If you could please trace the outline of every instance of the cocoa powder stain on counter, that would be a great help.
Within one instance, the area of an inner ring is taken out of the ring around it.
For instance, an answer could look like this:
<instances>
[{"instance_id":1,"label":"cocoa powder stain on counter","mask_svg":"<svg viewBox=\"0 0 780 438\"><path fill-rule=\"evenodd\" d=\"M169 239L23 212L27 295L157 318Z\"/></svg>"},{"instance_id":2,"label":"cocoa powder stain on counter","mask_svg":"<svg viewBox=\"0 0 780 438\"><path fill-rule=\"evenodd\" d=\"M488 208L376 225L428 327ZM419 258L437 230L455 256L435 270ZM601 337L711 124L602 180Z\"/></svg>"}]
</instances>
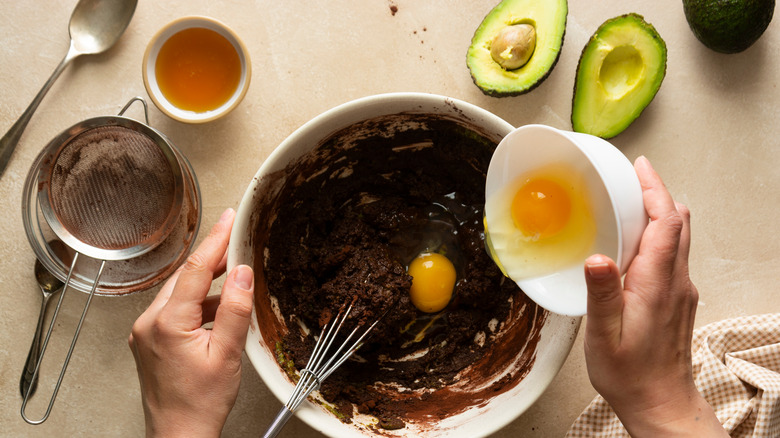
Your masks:
<instances>
[{"instance_id":1,"label":"cocoa powder stain on counter","mask_svg":"<svg viewBox=\"0 0 780 438\"><path fill-rule=\"evenodd\" d=\"M258 321L267 344L276 346L279 357L291 361L299 371L305 366L315 342L311 334L299 329L298 320L314 334L345 302L353 302L356 314L351 323L373 320L390 310L357 354L359 361L349 360L322 385L321 394L350 422L353 404L360 413L377 416L380 428L397 429L410 422L423 426L431 414L444 418L486 403L491 397L515 387L532 367L535 350L547 313L530 301L514 283L505 278L485 252L482 219L485 172L500 136L479 132L438 116L398 115L368 121L335 134L311 153L268 178L270 200L257 214L257 223L272 222L271 228L259 226L254 236ZM436 317L419 312L409 301L408 290L411 280L405 269L410 254L421 244L432 216L443 223L439 230L459 273L452 303ZM275 297L285 322L278 321L271 309L269 294ZM421 341L415 342L415 334L430 323ZM333 163L324 172L323 162Z\"/></svg>"}]
</instances>

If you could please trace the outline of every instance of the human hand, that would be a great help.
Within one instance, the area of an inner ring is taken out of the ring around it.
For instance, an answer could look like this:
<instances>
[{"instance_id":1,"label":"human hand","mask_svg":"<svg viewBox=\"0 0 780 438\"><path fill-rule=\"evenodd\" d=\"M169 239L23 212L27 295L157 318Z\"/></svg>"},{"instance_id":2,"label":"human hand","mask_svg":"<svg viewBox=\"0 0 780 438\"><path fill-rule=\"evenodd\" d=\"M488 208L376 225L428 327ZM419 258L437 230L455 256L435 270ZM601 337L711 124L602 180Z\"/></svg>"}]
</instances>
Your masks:
<instances>
[{"instance_id":1,"label":"human hand","mask_svg":"<svg viewBox=\"0 0 780 438\"><path fill-rule=\"evenodd\" d=\"M135 358L140 383L148 437L157 436L218 437L237 397L241 373L241 356L246 338L252 308L254 280L252 269L245 265L235 267L226 279L220 296L207 296L212 280L225 272L228 241L235 213L232 209L228 209L197 249L180 269L167 281L149 307L136 321L128 341ZM214 321L213 330L203 329L202 325Z\"/></svg>"},{"instance_id":2,"label":"human hand","mask_svg":"<svg viewBox=\"0 0 780 438\"><path fill-rule=\"evenodd\" d=\"M710 407L695 387L692 370L691 339L699 293L689 278L688 259L690 240L690 214L686 207L674 201L663 183L646 158L641 157L634 163L642 188L644 202L650 221L643 235L638 253L629 267L622 285L617 265L605 255L593 255L586 260L585 271L588 293L587 324L585 334L585 354L588 372L592 384L610 405L632 436L728 436Z\"/></svg>"}]
</instances>

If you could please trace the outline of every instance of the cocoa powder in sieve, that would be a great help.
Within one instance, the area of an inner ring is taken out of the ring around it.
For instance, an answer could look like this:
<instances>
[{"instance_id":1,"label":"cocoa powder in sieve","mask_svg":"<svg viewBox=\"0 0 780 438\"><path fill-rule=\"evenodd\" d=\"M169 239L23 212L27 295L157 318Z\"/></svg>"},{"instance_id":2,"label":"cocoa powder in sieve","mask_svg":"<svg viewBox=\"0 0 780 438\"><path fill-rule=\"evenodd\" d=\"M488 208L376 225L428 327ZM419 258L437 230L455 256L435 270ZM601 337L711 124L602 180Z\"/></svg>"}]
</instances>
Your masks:
<instances>
[{"instance_id":1,"label":"cocoa powder in sieve","mask_svg":"<svg viewBox=\"0 0 780 438\"><path fill-rule=\"evenodd\" d=\"M160 148L151 138L139 132L120 126L102 126L84 131L64 145L60 150L52 167L50 182L50 201L55 214L64 227L79 240L89 245L104 249L120 249L134 246L158 233L174 207L175 191L175 179L170 165Z\"/></svg>"}]
</instances>

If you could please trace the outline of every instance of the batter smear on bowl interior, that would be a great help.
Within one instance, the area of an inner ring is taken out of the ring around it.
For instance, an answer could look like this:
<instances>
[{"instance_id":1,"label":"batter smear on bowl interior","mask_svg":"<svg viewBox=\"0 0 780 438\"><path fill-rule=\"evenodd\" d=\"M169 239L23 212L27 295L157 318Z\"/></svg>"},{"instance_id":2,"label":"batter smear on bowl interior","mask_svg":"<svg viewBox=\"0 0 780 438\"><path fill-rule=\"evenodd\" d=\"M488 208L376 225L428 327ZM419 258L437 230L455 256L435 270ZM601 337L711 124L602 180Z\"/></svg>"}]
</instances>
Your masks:
<instances>
[{"instance_id":1,"label":"batter smear on bowl interior","mask_svg":"<svg viewBox=\"0 0 780 438\"><path fill-rule=\"evenodd\" d=\"M312 153L285 169L287 181L278 198L278 211L268 234L267 253L255 257L265 276L269 294L276 297L286 324L276 343L280 364L295 379L295 371L304 368L314 345L314 337L344 303L354 303L353 324L361 320L371 321L386 314L364 346L323 384L321 393L342 420L349 423L353 410L379 418L377 428L400 429L408 422L424 422L428 414L440 418L456 414L518 383L530 369L539 332L547 314L524 295L514 282L504 277L484 249L483 215L485 174L496 143L456 122L433 116L398 115L368 121L331 136ZM438 313L425 313L417 309L408 297L412 279L407 273L408 264L424 250L445 255L456 267L457 279L451 302ZM519 359L519 366L495 379L509 362Z\"/></svg>"}]
</instances>

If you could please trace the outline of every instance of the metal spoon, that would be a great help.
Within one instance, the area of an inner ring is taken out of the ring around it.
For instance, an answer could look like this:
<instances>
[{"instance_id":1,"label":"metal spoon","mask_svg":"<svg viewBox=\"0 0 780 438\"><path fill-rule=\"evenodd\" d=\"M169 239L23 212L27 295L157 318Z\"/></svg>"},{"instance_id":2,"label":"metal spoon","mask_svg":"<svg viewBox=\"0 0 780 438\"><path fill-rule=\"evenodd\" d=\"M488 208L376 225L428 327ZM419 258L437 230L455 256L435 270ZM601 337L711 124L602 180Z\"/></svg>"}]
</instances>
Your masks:
<instances>
[{"instance_id":1,"label":"metal spoon","mask_svg":"<svg viewBox=\"0 0 780 438\"><path fill-rule=\"evenodd\" d=\"M80 0L72 13L69 26L70 42L70 48L64 58L25 111L0 141L0 178L3 173L18 142L32 115L49 89L68 64L79 55L101 53L114 45L127 27L134 13L138 0Z\"/></svg>"},{"instance_id":2,"label":"metal spoon","mask_svg":"<svg viewBox=\"0 0 780 438\"><path fill-rule=\"evenodd\" d=\"M40 288L42 295L42 302L35 334L33 339L20 382L20 389L22 397L26 395L28 388L32 387L30 391L30 397L34 394L37 388L37 378L33 379L36 366L39 359L43 328L48 303L51 297L58 293L62 288L64 283L57 278L46 269L40 261L36 259L34 270L36 279Z\"/></svg>"}]
</instances>

